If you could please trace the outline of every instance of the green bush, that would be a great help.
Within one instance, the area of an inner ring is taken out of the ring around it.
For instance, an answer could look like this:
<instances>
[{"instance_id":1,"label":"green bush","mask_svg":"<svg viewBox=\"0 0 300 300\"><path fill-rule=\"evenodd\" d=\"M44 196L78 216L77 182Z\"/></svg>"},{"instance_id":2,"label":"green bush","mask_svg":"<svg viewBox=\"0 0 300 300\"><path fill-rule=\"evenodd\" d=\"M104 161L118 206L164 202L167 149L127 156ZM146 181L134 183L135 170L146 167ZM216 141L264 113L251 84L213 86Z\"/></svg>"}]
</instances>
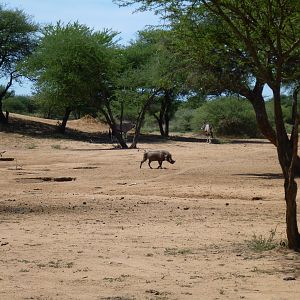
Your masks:
<instances>
[{"instance_id":1,"label":"green bush","mask_svg":"<svg viewBox=\"0 0 300 300\"><path fill-rule=\"evenodd\" d=\"M7 110L7 111L16 113L25 114L31 114L35 113L37 109L37 105L35 102L32 98L33 97L25 96L10 96L12 97L6 98L3 102L3 110Z\"/></svg>"},{"instance_id":2,"label":"green bush","mask_svg":"<svg viewBox=\"0 0 300 300\"><path fill-rule=\"evenodd\" d=\"M183 132L190 131L193 129L191 124L191 120L193 119L195 112L195 110L189 108L181 107L180 107L175 114L175 116L174 117L170 123L170 129L173 131Z\"/></svg>"},{"instance_id":3,"label":"green bush","mask_svg":"<svg viewBox=\"0 0 300 300\"><path fill-rule=\"evenodd\" d=\"M211 123L213 126L216 134L226 136L239 136L256 137L260 135L257 125L254 111L251 105L247 100L234 97L221 97L207 102L195 111L191 120L191 128L195 131L200 131L202 126L207 122Z\"/></svg>"}]
</instances>

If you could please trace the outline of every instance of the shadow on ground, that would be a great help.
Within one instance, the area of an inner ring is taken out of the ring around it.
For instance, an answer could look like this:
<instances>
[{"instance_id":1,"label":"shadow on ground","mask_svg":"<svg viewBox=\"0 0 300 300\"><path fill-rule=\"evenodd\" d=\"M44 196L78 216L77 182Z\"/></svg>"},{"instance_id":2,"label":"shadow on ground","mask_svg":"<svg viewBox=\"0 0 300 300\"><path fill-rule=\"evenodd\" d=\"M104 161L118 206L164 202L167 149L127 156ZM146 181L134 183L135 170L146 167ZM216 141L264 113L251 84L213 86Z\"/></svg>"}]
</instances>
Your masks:
<instances>
[{"instance_id":1,"label":"shadow on ground","mask_svg":"<svg viewBox=\"0 0 300 300\"><path fill-rule=\"evenodd\" d=\"M81 131L73 129L67 127L65 133L63 134L58 131L58 126L44 123L42 122L13 117L10 117L8 124L0 124L0 132L16 133L37 138L47 138L68 139L87 142L98 144L97 143L111 144L111 140L108 132L88 133L90 132ZM164 143L169 141L199 143L206 143L207 139L203 136L197 137L171 136L167 138L161 136L157 134L141 134L139 138L139 142L154 143ZM265 140L245 140L235 139L226 141L226 143L234 144L243 143L270 143ZM128 134L128 145L132 142L133 134ZM218 139L214 138L211 144L219 144L220 142ZM117 145L113 145L112 149L118 149Z\"/></svg>"},{"instance_id":2,"label":"shadow on ground","mask_svg":"<svg viewBox=\"0 0 300 300\"><path fill-rule=\"evenodd\" d=\"M242 176L254 178L271 179L283 179L283 174L277 173L263 173L259 174L253 173L247 173L243 174L233 174L236 176Z\"/></svg>"}]
</instances>

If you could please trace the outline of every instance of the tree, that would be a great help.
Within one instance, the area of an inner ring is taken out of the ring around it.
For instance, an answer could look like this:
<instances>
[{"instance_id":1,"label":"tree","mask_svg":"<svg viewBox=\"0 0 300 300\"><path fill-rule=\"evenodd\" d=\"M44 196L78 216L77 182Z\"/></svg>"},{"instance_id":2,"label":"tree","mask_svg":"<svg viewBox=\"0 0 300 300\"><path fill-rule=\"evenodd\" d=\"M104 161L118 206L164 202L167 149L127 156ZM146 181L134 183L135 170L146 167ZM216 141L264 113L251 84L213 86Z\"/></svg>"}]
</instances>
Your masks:
<instances>
[{"instance_id":1,"label":"tree","mask_svg":"<svg viewBox=\"0 0 300 300\"><path fill-rule=\"evenodd\" d=\"M50 25L45 27L43 31L43 36L35 52L27 61L24 66L28 74L36 79L35 84L37 89L37 93L41 95L43 99L47 98L54 105L64 111L64 115L59 131L64 132L69 117L71 112L83 106L87 106L93 102L98 94L104 94L108 87L110 80L110 73L113 68L111 64L114 47L113 39L116 34L108 30L100 32L95 32L88 27L77 22L65 25L59 22L55 25Z\"/></svg>"},{"instance_id":2,"label":"tree","mask_svg":"<svg viewBox=\"0 0 300 300\"><path fill-rule=\"evenodd\" d=\"M175 73L171 71L175 64L174 57L169 47L171 40L168 31L150 29L148 30L140 31L137 40L131 43L124 51L124 55L126 59L126 65L124 69L124 76L122 76L120 84L123 88L120 94L127 106L135 103L137 110L137 117L135 121L135 132L131 148L136 147L136 143L143 123L146 112L152 114L157 121L161 132L161 135L167 137L169 133L169 120L173 113L176 99L178 95L179 85L177 78L173 76Z\"/></svg>"},{"instance_id":3,"label":"tree","mask_svg":"<svg viewBox=\"0 0 300 300\"><path fill-rule=\"evenodd\" d=\"M31 54L37 43L37 38L38 26L32 22L29 16L28 16L20 10L14 10L6 9L0 3L0 78L1 82L6 82L0 92L0 123L8 123L8 110L5 116L2 110L2 101L8 94L12 85L16 81L20 81L22 75L18 68L18 63L22 62L27 56Z\"/></svg>"},{"instance_id":4,"label":"tree","mask_svg":"<svg viewBox=\"0 0 300 300\"><path fill-rule=\"evenodd\" d=\"M284 123L281 102L281 91L284 81L294 77L295 71L299 69L299 65L294 65L294 68L289 68L295 57L299 56L300 46L300 2L296 0L285 1L281 0L249 0L241 1L225 0L173 1L169 0L161 1L137 0L139 1L117 1L126 5L139 2L143 9L152 8L158 10L163 9L169 13L168 17L172 24L178 25L183 15L201 21L206 20L212 16L226 27L228 37L221 53L225 55L227 53L234 54L240 65L244 64L251 72L254 78L254 86L250 92L241 88L241 92L246 93L256 112L258 123L263 132L273 143L276 147L279 161L284 178L284 184L286 207L286 218L288 245L290 249L300 251L300 236L297 224L297 209L296 205L297 185L295 179L295 171L297 162L298 144L298 128L299 116L297 110L297 99L300 85L296 84L293 95L292 119L293 125L291 136L288 135ZM272 90L274 99L275 130L270 126L266 115L265 104L261 96L263 87L266 82Z\"/></svg>"}]
</instances>

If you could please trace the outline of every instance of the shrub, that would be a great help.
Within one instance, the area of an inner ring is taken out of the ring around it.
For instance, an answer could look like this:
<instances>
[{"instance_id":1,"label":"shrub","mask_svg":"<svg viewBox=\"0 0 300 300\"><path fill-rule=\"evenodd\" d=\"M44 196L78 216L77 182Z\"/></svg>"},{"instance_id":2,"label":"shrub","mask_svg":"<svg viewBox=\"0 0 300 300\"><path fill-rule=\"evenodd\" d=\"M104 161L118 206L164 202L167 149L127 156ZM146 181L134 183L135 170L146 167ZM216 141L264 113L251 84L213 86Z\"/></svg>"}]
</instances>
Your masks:
<instances>
[{"instance_id":1,"label":"shrub","mask_svg":"<svg viewBox=\"0 0 300 300\"><path fill-rule=\"evenodd\" d=\"M3 110L7 110L7 111L16 113L25 114L33 114L37 109L37 105L33 99L29 96L13 96L6 98L3 102Z\"/></svg>"},{"instance_id":2,"label":"shrub","mask_svg":"<svg viewBox=\"0 0 300 300\"><path fill-rule=\"evenodd\" d=\"M177 131L182 132L191 131L192 129L191 121L194 115L195 111L192 109L188 108L180 107L175 114L174 118L170 124L170 129L173 131Z\"/></svg>"},{"instance_id":3,"label":"shrub","mask_svg":"<svg viewBox=\"0 0 300 300\"><path fill-rule=\"evenodd\" d=\"M199 131L203 125L207 122L212 124L216 133L220 135L258 137L259 133L256 122L255 114L251 105L247 100L234 97L222 97L215 100L211 100L207 102L202 106L196 110L191 121L191 126L193 130Z\"/></svg>"}]
</instances>

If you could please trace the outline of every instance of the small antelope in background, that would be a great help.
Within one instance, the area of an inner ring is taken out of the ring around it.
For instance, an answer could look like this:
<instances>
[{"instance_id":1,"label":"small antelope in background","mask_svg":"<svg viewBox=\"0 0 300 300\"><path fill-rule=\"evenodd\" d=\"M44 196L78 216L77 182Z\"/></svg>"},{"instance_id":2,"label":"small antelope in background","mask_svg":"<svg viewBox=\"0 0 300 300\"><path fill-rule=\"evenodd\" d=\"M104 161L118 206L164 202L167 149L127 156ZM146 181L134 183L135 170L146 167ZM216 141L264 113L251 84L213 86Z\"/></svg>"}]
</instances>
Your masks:
<instances>
[{"instance_id":1,"label":"small antelope in background","mask_svg":"<svg viewBox=\"0 0 300 300\"><path fill-rule=\"evenodd\" d=\"M213 128L211 124L207 123L206 124L202 126L202 130L204 130L207 140L207 143L211 143L213 138Z\"/></svg>"}]
</instances>

